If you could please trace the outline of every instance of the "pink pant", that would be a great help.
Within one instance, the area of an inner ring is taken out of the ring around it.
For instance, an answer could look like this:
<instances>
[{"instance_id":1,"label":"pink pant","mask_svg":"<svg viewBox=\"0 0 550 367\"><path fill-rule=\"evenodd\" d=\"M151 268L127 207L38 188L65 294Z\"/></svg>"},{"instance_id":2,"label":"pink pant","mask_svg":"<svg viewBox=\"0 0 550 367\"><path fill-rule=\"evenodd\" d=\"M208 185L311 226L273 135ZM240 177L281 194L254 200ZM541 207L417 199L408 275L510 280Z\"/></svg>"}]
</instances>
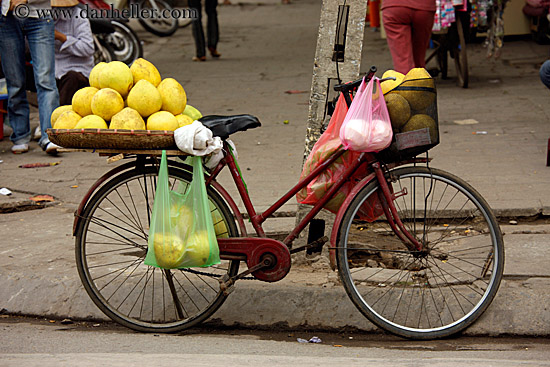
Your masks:
<instances>
[{"instance_id":1,"label":"pink pant","mask_svg":"<svg viewBox=\"0 0 550 367\"><path fill-rule=\"evenodd\" d=\"M412 68L425 66L425 57L431 34L435 12L431 11L420 10L404 7L393 6L383 9L383 24L387 37L388 44L392 57L395 71L405 74Z\"/></svg>"}]
</instances>

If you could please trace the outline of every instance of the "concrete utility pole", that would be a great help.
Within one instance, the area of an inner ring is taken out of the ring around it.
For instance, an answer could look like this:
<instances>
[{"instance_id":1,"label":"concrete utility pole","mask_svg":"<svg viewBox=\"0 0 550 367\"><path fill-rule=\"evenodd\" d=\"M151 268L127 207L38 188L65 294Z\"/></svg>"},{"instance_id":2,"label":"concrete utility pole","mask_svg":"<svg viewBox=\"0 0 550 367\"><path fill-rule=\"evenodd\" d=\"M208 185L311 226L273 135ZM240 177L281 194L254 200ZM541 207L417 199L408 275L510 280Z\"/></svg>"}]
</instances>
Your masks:
<instances>
[{"instance_id":1,"label":"concrete utility pole","mask_svg":"<svg viewBox=\"0 0 550 367\"><path fill-rule=\"evenodd\" d=\"M338 83L338 73L342 82L352 81L359 77L367 4L367 0L324 0L323 2L313 72L305 146L304 158L306 158L320 135L322 127L326 117L326 107L329 96L333 96L333 86Z\"/></svg>"},{"instance_id":2,"label":"concrete utility pole","mask_svg":"<svg viewBox=\"0 0 550 367\"><path fill-rule=\"evenodd\" d=\"M338 77L345 83L359 78L367 3L367 0L323 0L316 51L314 62L307 128L305 141L304 162L321 134L321 130L324 124L331 117L327 115L327 102L331 101L335 95L333 89L334 85L338 84ZM329 223L333 223L333 216L325 212L321 212L316 217L322 221L312 221L308 242L321 237L325 226L322 220L326 219ZM297 221L304 217L311 207L300 204L297 215ZM330 228L324 231L328 235Z\"/></svg>"}]
</instances>

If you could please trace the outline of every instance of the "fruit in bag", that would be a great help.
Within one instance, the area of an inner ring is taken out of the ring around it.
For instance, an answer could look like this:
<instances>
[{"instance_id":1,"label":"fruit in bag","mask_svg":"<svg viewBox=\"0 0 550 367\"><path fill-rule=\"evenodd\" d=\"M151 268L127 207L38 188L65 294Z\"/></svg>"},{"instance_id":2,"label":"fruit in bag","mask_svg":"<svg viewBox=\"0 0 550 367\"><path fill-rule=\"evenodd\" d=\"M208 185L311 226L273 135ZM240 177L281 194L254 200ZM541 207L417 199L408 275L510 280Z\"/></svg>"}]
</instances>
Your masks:
<instances>
[{"instance_id":1,"label":"fruit in bag","mask_svg":"<svg viewBox=\"0 0 550 367\"><path fill-rule=\"evenodd\" d=\"M163 268L172 268L177 267L185 253L185 245L178 235L167 233L155 233L153 243L156 261L159 266Z\"/></svg>"},{"instance_id":2,"label":"fruit in bag","mask_svg":"<svg viewBox=\"0 0 550 367\"><path fill-rule=\"evenodd\" d=\"M383 74L382 79L384 79L390 77L392 77L396 79L394 80L388 80L381 82L381 86L383 94L385 94L389 92L398 86L402 82L405 77L405 75L394 70L388 70Z\"/></svg>"},{"instance_id":3,"label":"fruit in bag","mask_svg":"<svg viewBox=\"0 0 550 367\"><path fill-rule=\"evenodd\" d=\"M399 94L394 93L390 93L384 97L390 118L392 126L398 132L404 124L408 121L411 115L411 110L410 106L408 102L404 97Z\"/></svg>"},{"instance_id":4,"label":"fruit in bag","mask_svg":"<svg viewBox=\"0 0 550 367\"><path fill-rule=\"evenodd\" d=\"M209 201L209 206L211 214L215 232L217 238L229 238L229 232L226 224L220 212L219 212L211 201Z\"/></svg>"},{"instance_id":5,"label":"fruit in bag","mask_svg":"<svg viewBox=\"0 0 550 367\"><path fill-rule=\"evenodd\" d=\"M409 103L412 110L421 111L425 109L435 101L435 93L427 90L421 90L422 88L435 89L435 82L425 68L412 68L407 74L400 85L390 92L393 93L397 93L404 97ZM420 88L420 90L416 90L415 88Z\"/></svg>"},{"instance_id":6,"label":"fruit in bag","mask_svg":"<svg viewBox=\"0 0 550 367\"><path fill-rule=\"evenodd\" d=\"M438 136L437 125L433 118L427 115L423 114L417 114L412 117L402 128L402 132L407 132L412 131L419 130L423 128L429 128L431 142L433 143L438 141Z\"/></svg>"},{"instance_id":7,"label":"fruit in bag","mask_svg":"<svg viewBox=\"0 0 550 367\"><path fill-rule=\"evenodd\" d=\"M370 124L370 133L368 127L366 127L367 122L362 119L350 119L344 126L344 135L349 146L353 147L353 150L358 151L378 151L386 147L388 140L391 142L392 133L391 125L379 119L373 119Z\"/></svg>"},{"instance_id":8,"label":"fruit in bag","mask_svg":"<svg viewBox=\"0 0 550 367\"><path fill-rule=\"evenodd\" d=\"M187 242L186 249L185 260L191 262L197 266L199 266L206 263L210 255L210 245L207 231L197 231L191 234L190 234Z\"/></svg>"}]
</instances>

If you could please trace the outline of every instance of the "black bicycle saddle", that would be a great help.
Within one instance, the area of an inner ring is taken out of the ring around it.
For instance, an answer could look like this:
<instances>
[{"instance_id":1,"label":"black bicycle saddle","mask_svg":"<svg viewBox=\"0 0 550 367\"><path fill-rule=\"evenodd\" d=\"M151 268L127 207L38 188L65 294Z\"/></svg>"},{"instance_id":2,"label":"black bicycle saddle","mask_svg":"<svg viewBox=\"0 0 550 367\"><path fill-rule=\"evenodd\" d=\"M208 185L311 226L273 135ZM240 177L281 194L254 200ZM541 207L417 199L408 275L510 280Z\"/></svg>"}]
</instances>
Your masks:
<instances>
[{"instance_id":1,"label":"black bicycle saddle","mask_svg":"<svg viewBox=\"0 0 550 367\"><path fill-rule=\"evenodd\" d=\"M228 138L232 134L239 131L243 131L261 126L261 124L257 117L247 114L240 115L234 115L228 116L212 115L204 116L198 120L212 131L214 136L217 136L224 140Z\"/></svg>"}]
</instances>

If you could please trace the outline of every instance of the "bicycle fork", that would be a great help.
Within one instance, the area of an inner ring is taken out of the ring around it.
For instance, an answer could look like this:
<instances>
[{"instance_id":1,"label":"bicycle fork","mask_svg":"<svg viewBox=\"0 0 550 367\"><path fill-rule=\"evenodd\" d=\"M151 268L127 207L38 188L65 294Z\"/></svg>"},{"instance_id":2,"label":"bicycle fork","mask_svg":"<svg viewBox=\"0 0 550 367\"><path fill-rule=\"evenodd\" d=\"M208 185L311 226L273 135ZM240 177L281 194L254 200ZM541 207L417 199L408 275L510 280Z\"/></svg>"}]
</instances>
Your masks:
<instances>
[{"instance_id":1,"label":"bicycle fork","mask_svg":"<svg viewBox=\"0 0 550 367\"><path fill-rule=\"evenodd\" d=\"M419 252L423 250L423 245L406 229L399 216L393 202L397 197L408 194L407 193L405 188L402 193L392 193L379 162L374 162L371 166L375 174L380 186L380 190L377 193L385 215L392 230L403 243L410 251Z\"/></svg>"}]
</instances>

